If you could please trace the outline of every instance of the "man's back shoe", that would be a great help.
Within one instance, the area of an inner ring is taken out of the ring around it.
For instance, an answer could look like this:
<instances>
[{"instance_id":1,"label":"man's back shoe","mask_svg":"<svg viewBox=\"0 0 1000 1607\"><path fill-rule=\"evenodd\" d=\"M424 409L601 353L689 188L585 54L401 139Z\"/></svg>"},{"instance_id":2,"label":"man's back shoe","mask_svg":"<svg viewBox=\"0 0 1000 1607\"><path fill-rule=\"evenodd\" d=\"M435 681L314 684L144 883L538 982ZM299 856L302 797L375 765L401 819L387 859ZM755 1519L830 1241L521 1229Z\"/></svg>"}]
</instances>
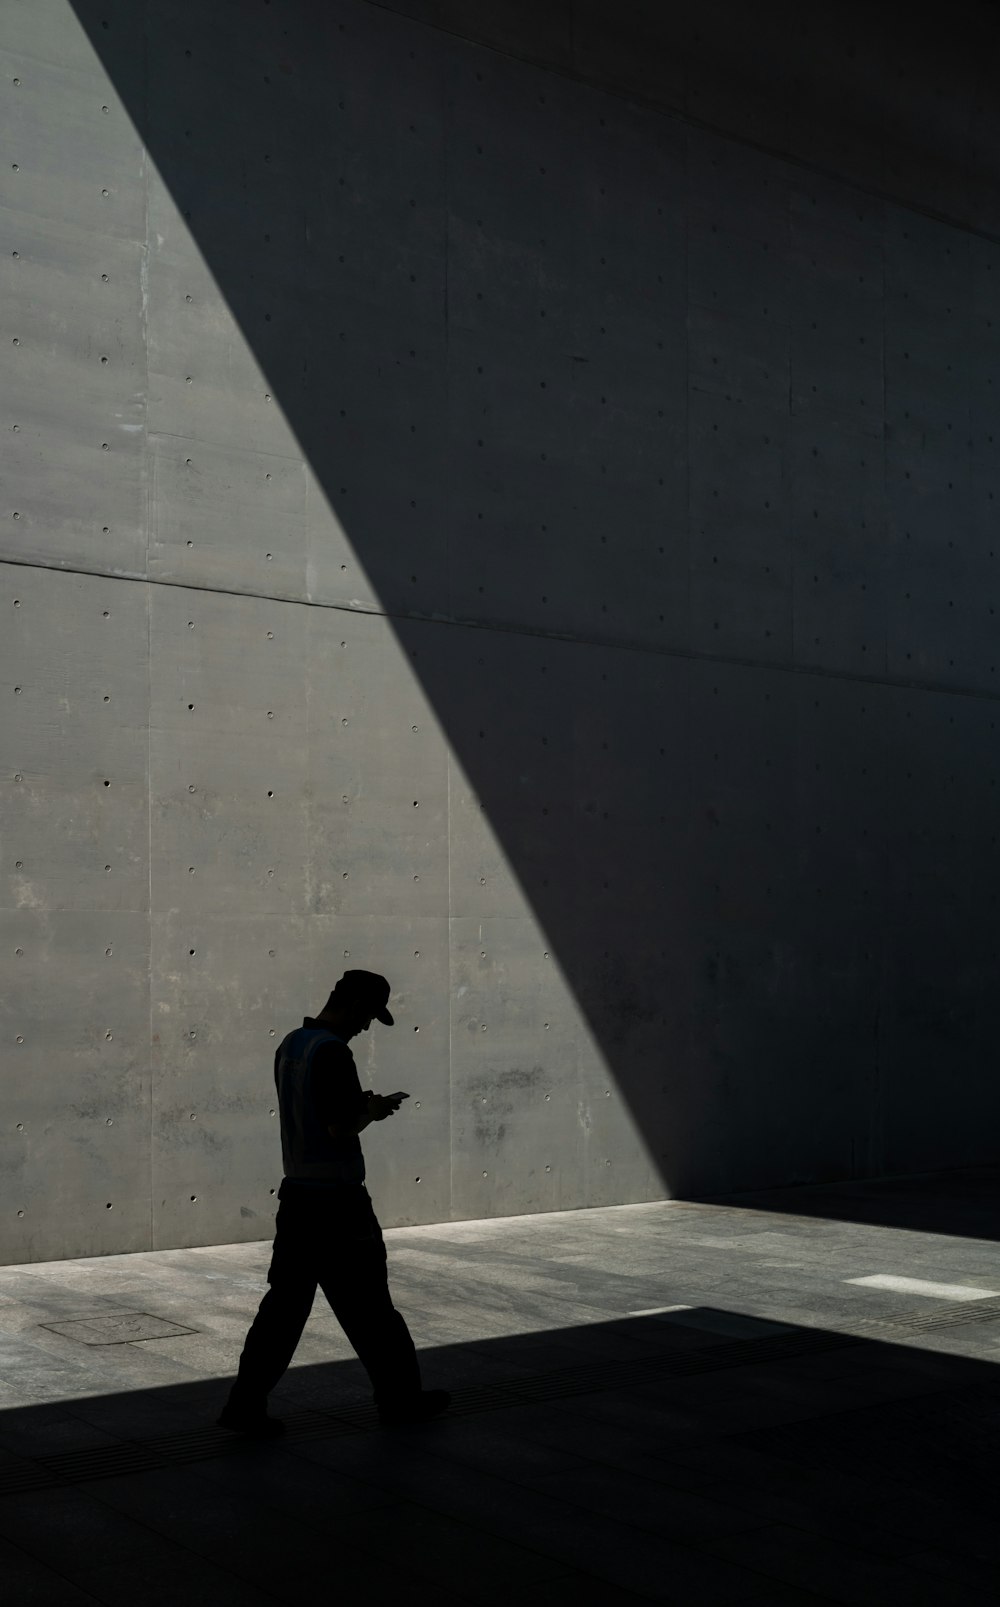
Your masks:
<instances>
[{"instance_id":1,"label":"man's back shoe","mask_svg":"<svg viewBox=\"0 0 1000 1607\"><path fill-rule=\"evenodd\" d=\"M451 1403L451 1393L438 1389L425 1391L404 1401L382 1404L377 1407L380 1427L399 1427L423 1423L445 1411ZM283 1435L286 1431L284 1422L267 1415L266 1406L229 1400L217 1420L217 1425L256 1438L273 1438Z\"/></svg>"}]
</instances>

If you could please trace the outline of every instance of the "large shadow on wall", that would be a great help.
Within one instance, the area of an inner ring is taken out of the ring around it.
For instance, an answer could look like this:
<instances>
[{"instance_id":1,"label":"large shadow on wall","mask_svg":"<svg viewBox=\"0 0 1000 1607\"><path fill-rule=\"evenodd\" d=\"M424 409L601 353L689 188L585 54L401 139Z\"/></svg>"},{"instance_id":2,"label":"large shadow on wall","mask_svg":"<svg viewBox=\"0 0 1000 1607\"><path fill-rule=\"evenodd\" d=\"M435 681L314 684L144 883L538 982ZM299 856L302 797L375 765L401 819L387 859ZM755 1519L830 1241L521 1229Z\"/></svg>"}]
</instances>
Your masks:
<instances>
[{"instance_id":1,"label":"large shadow on wall","mask_svg":"<svg viewBox=\"0 0 1000 1607\"><path fill-rule=\"evenodd\" d=\"M875 401L875 374L837 367L844 279L821 273L844 239L811 237L821 268L762 324L711 312L748 283L791 296L792 272L765 282L756 230L788 250L786 168L756 192L697 189L712 137L364 4L73 3L145 145L167 197L150 226L151 364L179 388L209 328L186 298L184 263L203 257L336 519L313 502L285 596L304 597L308 539L315 600L387 613L474 795L453 826L472 845L486 818L642 1134L668 1195L702 1194L978 1164L995 1154L991 1032L996 940L992 702L879 681L897 629L888 603L895 548L882 544L879 404L859 423L843 398L858 376ZM812 362L833 376L825 416L789 413L789 351L812 298L828 304L830 343ZM717 227L747 260L699 257L687 301L686 218L699 251ZM200 543L172 554L171 580L195 586L218 574ZM624 1197L592 1143L587 1204ZM250 473L256 387L244 386ZM534 972L508 955L510 980ZM872 302L850 303L865 328Z\"/></svg>"}]
</instances>

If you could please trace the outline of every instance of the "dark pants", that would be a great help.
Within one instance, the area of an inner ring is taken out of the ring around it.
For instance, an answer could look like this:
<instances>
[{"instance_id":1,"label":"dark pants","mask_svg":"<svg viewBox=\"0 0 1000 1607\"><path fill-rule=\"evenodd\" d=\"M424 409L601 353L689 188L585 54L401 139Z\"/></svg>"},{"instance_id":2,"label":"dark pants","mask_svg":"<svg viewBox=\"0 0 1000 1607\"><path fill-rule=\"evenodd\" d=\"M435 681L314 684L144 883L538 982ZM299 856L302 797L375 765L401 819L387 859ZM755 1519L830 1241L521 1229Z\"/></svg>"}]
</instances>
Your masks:
<instances>
[{"instance_id":1,"label":"dark pants","mask_svg":"<svg viewBox=\"0 0 1000 1607\"><path fill-rule=\"evenodd\" d=\"M372 1381L375 1404L400 1401L421 1391L421 1378L414 1345L402 1315L394 1309L388 1287L386 1252L381 1230L365 1184L329 1190L297 1190L281 1183L273 1252L267 1279L270 1288L247 1335L230 1400L252 1407L261 1406L292 1360L319 1286Z\"/></svg>"}]
</instances>

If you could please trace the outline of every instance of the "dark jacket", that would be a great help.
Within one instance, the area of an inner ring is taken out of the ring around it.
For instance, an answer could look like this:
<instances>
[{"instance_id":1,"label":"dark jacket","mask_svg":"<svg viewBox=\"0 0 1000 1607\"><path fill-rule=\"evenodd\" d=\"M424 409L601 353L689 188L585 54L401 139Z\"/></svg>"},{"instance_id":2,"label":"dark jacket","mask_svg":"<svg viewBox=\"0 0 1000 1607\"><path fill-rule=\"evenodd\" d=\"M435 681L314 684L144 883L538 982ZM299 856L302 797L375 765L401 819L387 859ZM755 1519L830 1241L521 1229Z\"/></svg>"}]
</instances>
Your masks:
<instances>
[{"instance_id":1,"label":"dark jacket","mask_svg":"<svg viewBox=\"0 0 1000 1607\"><path fill-rule=\"evenodd\" d=\"M302 1027L288 1034L275 1053L274 1074L280 1110L283 1169L286 1178L301 1187L322 1188L361 1184L365 1177L365 1162L358 1135L333 1140L326 1127L356 1120L368 1103L361 1088L353 1055L347 1043L313 1018L305 1018Z\"/></svg>"}]
</instances>

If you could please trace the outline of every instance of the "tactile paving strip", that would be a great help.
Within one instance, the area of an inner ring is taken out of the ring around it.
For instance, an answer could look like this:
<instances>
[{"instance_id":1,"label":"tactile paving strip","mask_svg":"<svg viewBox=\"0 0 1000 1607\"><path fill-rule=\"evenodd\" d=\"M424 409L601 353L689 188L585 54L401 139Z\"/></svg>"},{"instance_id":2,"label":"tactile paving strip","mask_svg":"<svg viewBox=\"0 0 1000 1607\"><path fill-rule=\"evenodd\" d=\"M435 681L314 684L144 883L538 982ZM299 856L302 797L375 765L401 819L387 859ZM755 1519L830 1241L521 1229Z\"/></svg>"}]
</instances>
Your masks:
<instances>
[{"instance_id":1,"label":"tactile paving strip","mask_svg":"<svg viewBox=\"0 0 1000 1607\"><path fill-rule=\"evenodd\" d=\"M901 1327L916 1331L959 1326L974 1322L1000 1320L1000 1298L984 1298L931 1309L905 1310L865 1318L865 1326L876 1327L882 1325Z\"/></svg>"}]
</instances>

